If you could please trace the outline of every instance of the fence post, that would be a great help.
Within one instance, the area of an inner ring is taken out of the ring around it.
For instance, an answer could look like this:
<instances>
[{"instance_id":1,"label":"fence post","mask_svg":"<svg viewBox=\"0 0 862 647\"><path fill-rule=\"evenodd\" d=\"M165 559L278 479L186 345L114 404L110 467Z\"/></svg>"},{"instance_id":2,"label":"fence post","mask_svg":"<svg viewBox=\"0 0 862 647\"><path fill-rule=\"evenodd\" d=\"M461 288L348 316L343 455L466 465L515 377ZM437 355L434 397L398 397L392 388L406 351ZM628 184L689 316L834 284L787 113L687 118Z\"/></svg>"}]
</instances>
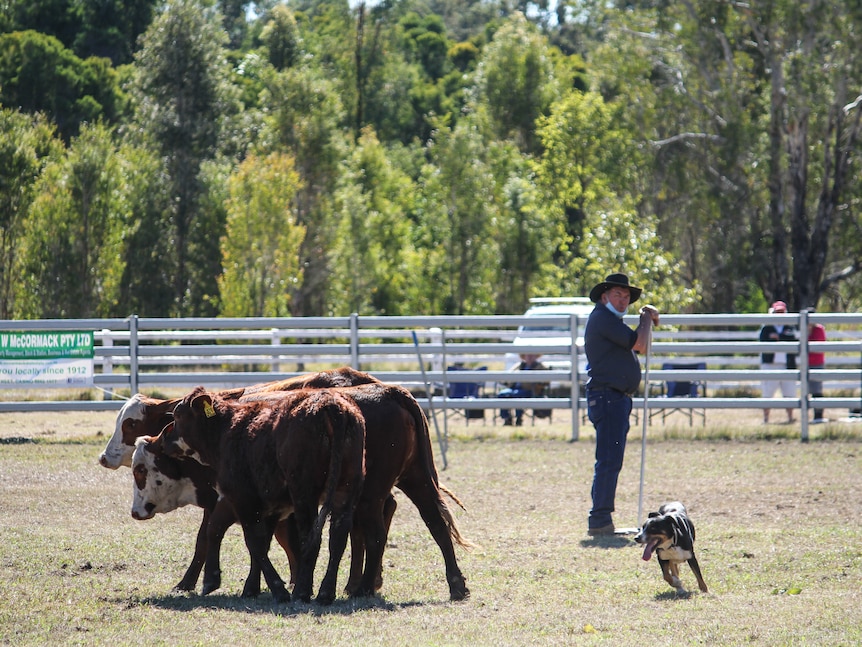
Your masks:
<instances>
[{"instance_id":1,"label":"fence post","mask_svg":"<svg viewBox=\"0 0 862 647\"><path fill-rule=\"evenodd\" d=\"M276 347L280 345L281 339L278 328L271 328L271 346ZM274 373L280 373L280 363L278 360L278 354L274 352L273 356L273 360L271 364L271 371Z\"/></svg>"},{"instance_id":2,"label":"fence post","mask_svg":"<svg viewBox=\"0 0 862 647\"><path fill-rule=\"evenodd\" d=\"M354 370L361 370L359 356L359 335L358 331L359 327L359 317L358 313L352 313L350 316L350 343L351 365Z\"/></svg>"},{"instance_id":3,"label":"fence post","mask_svg":"<svg viewBox=\"0 0 862 647\"><path fill-rule=\"evenodd\" d=\"M571 347L570 351L571 363L571 388L570 395L572 403L571 413L572 421L572 429L571 442L579 440L579 435L580 413L579 409L580 389L580 380L578 358L577 339L579 327L578 326L578 314L570 314L570 321Z\"/></svg>"},{"instance_id":4,"label":"fence post","mask_svg":"<svg viewBox=\"0 0 862 647\"><path fill-rule=\"evenodd\" d=\"M129 318L129 349L130 365L129 374L131 395L137 394L138 390L138 315L131 315Z\"/></svg>"},{"instance_id":5,"label":"fence post","mask_svg":"<svg viewBox=\"0 0 862 647\"><path fill-rule=\"evenodd\" d=\"M102 371L103 375L110 375L113 371L113 355L105 354L102 361ZM113 338L109 329L102 329L102 348L113 348ZM109 400L113 399L113 390L107 387L103 392L103 400Z\"/></svg>"},{"instance_id":6,"label":"fence post","mask_svg":"<svg viewBox=\"0 0 862 647\"><path fill-rule=\"evenodd\" d=\"M798 368L800 375L800 408L801 442L808 442L809 438L808 421L809 397L809 372L810 370L808 358L809 350L808 336L809 338L808 310L803 310L799 313L800 317L800 343L799 364Z\"/></svg>"}]
</instances>

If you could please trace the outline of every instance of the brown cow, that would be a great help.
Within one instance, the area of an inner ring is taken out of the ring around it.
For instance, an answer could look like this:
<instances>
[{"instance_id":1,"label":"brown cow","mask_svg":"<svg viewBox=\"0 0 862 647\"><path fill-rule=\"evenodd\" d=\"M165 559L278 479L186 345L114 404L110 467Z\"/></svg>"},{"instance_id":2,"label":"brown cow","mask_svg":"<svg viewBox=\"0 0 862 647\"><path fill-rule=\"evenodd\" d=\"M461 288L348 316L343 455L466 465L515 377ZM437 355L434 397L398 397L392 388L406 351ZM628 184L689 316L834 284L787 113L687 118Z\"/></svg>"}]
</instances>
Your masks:
<instances>
[{"instance_id":1,"label":"brown cow","mask_svg":"<svg viewBox=\"0 0 862 647\"><path fill-rule=\"evenodd\" d=\"M187 505L196 505L205 511L198 533L194 557L185 575L175 590L193 590L208 554L208 546L219 546L227 529L238 520L229 502L220 499L215 487L216 480L214 470L195 461L172 458L163 453L160 436L154 437L145 436L138 439L132 460L133 492L132 517L137 520L148 520L161 513L167 513ZM292 515L276 524L275 537L284 550L290 566L291 584L295 582L297 565L295 557L299 543ZM260 566L252 559L242 593L242 597L254 597L260 593ZM221 584L218 567L208 570L216 579L204 579L202 594L205 595L219 588Z\"/></svg>"},{"instance_id":2,"label":"brown cow","mask_svg":"<svg viewBox=\"0 0 862 647\"><path fill-rule=\"evenodd\" d=\"M208 393L200 386L183 399L174 410L174 421L162 431L162 441L165 454L189 458L214 468L220 492L233 507L240 521L249 553L259 566L275 599L280 602L290 600L290 594L267 556L275 522L291 513L295 515L301 548L293 597L307 602L311 598L314 568L319 550L323 523L330 514L330 561L317 598L320 603L331 603L335 598L338 565L345 549L354 511L364 477L364 421L356 405L333 390L306 389L284 394L277 398L252 402L238 402Z\"/></svg>"},{"instance_id":3,"label":"brown cow","mask_svg":"<svg viewBox=\"0 0 862 647\"><path fill-rule=\"evenodd\" d=\"M158 464L165 468L163 483L169 491L173 486L182 484L189 490L171 503L160 499L173 495L153 488L155 481L150 479L151 504L160 506L152 513L172 511L181 505L193 504L203 508L204 514L197 536L193 558L183 577L173 589L181 591L193 591L205 562L209 546L214 546L217 552L225 532L237 520L233 510L226 502L219 503L211 470L196 463L163 457ZM122 465L131 466L136 440L141 437L155 437L172 419L172 412L181 399L162 400L136 394L126 402L118 415L114 433L99 457L100 464L114 470ZM244 396L259 397L261 393L300 388L318 388L379 382L369 374L346 367L220 392L223 396L242 400ZM351 534L351 576L345 589L349 592L355 591L361 574L363 557L363 543L358 527ZM292 552L290 537L294 534L289 519L277 524L275 534L291 565L291 582L295 581L295 558ZM206 595L222 586L219 568L210 568L205 572L202 593ZM253 596L260 592L259 569L253 562L242 595ZM396 500L389 494L384 510L387 532L396 507ZM137 511L139 519L152 518L145 510L145 502ZM375 582L378 590L382 585L382 577L379 572ZM152 449L161 454L160 445ZM218 564L217 553L213 561Z\"/></svg>"},{"instance_id":4,"label":"brown cow","mask_svg":"<svg viewBox=\"0 0 862 647\"><path fill-rule=\"evenodd\" d=\"M455 521L442 496L443 492L464 508L455 495L440 485L434 462L427 420L421 408L411 394L403 387L378 383L330 389L356 402L365 419L366 427L366 477L355 516L365 543L365 568L355 595L373 595L376 574L380 572L388 528L384 518L384 504L393 487L400 488L414 504L439 547L444 559L447 580L451 600L462 600L469 596L466 580L458 567L454 551L453 540L463 547L473 546L460 533ZM259 397L265 399L283 397L275 393L262 393Z\"/></svg>"}]
</instances>

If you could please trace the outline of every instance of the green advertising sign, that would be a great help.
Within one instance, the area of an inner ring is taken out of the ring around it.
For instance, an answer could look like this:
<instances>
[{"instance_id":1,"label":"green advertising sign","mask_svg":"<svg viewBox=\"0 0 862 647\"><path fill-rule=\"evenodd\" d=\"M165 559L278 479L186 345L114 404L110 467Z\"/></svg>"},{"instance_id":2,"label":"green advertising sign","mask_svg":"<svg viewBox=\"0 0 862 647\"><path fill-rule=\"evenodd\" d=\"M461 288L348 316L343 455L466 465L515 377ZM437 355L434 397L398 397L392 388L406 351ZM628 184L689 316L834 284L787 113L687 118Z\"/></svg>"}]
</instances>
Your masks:
<instances>
[{"instance_id":1,"label":"green advertising sign","mask_svg":"<svg viewBox=\"0 0 862 647\"><path fill-rule=\"evenodd\" d=\"M0 333L0 360L37 360L60 359L92 359L94 355L94 333L90 331L34 331L30 332L6 332Z\"/></svg>"},{"instance_id":2,"label":"green advertising sign","mask_svg":"<svg viewBox=\"0 0 862 647\"><path fill-rule=\"evenodd\" d=\"M45 385L64 386L81 386L93 384L94 374L94 333L90 331L34 331L30 332L0 332L0 387L15 387Z\"/></svg>"}]
</instances>

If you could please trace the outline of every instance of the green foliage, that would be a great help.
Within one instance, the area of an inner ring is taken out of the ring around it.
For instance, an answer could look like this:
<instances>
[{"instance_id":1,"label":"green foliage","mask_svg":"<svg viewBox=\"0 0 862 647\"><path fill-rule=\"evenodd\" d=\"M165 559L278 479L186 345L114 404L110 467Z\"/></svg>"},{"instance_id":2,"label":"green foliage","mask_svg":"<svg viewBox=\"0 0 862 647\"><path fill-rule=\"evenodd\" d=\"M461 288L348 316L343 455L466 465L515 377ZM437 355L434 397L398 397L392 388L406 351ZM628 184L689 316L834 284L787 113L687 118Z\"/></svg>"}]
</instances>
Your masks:
<instances>
[{"instance_id":1,"label":"green foliage","mask_svg":"<svg viewBox=\"0 0 862 647\"><path fill-rule=\"evenodd\" d=\"M856 170L862 123L858 89L862 17L856 3L831 2L762 4L574 1L532 3L438 0L354 4L341 0L261 1L250 15L245 0L8 0L0 11L0 105L40 117L20 119L5 111L0 226L0 307L6 314L46 310L152 315L217 314L225 307L321 315L336 312L521 312L529 296L581 294L611 269L624 269L651 286L664 309L760 310L760 301L782 296L794 307L855 308L862 300L862 246L858 223L862 177ZM220 241L227 233L232 179L251 154L261 169L270 154L292 159L297 176L290 213L304 232L295 261L299 266L277 304L257 292L253 307L235 292L224 300ZM111 197L88 204L63 183L84 177L99 158L112 170ZM114 209L106 236L81 234L81 221ZM111 126L116 134L110 153L98 154L96 131ZM50 125L59 135L66 154L55 160ZM64 233L68 245L45 238L46 226ZM28 279L20 282L21 251L27 251ZM83 253L85 244L105 245L98 253ZM91 275L83 277L77 266L90 261ZM350 271L351 262L368 269L360 275Z\"/></svg>"},{"instance_id":2,"label":"green foliage","mask_svg":"<svg viewBox=\"0 0 862 647\"><path fill-rule=\"evenodd\" d=\"M22 278L17 287L16 312L24 318L84 318L107 315L119 298L119 282L124 261L121 244L124 222L125 205L121 199L119 166L110 130L102 125L84 126L80 135L74 138L64 156L46 166L35 188L37 194L25 225L26 243L20 261Z\"/></svg>"},{"instance_id":3,"label":"green foliage","mask_svg":"<svg viewBox=\"0 0 862 647\"><path fill-rule=\"evenodd\" d=\"M429 312L451 314L484 313L493 309L494 289L492 282L497 255L493 245L489 244L493 237L493 224L498 211L492 170L486 158L487 149L474 120L463 119L453 128L440 123L429 148L430 162L423 170L420 182L419 227L421 253Z\"/></svg>"},{"instance_id":4,"label":"green foliage","mask_svg":"<svg viewBox=\"0 0 862 647\"><path fill-rule=\"evenodd\" d=\"M409 315L418 304L410 301L410 285L415 279L414 255L411 244L411 222L403 216L410 211L410 198L414 193L412 182L389 158L386 151L370 128L365 128L355 148L345 161L338 182L333 205L337 220L332 257L331 303L334 315L360 314Z\"/></svg>"},{"instance_id":5,"label":"green foliage","mask_svg":"<svg viewBox=\"0 0 862 647\"><path fill-rule=\"evenodd\" d=\"M302 270L299 264L299 251L306 229L297 222L294 203L300 187L300 179L291 157L281 153L272 153L265 157L249 156L228 180L229 196L226 202L227 220L226 233L221 242L223 273L219 280L221 299L221 313L226 316L288 316L291 293L296 290L301 280Z\"/></svg>"},{"instance_id":6,"label":"green foliage","mask_svg":"<svg viewBox=\"0 0 862 647\"><path fill-rule=\"evenodd\" d=\"M59 142L55 139L53 126L41 115L30 116L0 107L0 317L10 319L18 316L14 296L20 277L19 253L26 243L25 222L32 202L37 195L35 185L43 170L60 152Z\"/></svg>"},{"instance_id":7,"label":"green foliage","mask_svg":"<svg viewBox=\"0 0 862 647\"><path fill-rule=\"evenodd\" d=\"M303 268L302 282L293 297L291 305L293 314L320 314L326 311L327 304L325 299L330 272L328 255L332 237L332 213L328 204L338 176L338 165L344 154L345 138L344 124L345 112L334 83L324 77L321 70L311 67L288 68L273 78L263 102L271 107L264 139L268 147L275 151L289 151L294 157L302 185L296 200L297 223L307 228L300 255Z\"/></svg>"},{"instance_id":8,"label":"green foliage","mask_svg":"<svg viewBox=\"0 0 862 647\"><path fill-rule=\"evenodd\" d=\"M115 73L107 59L79 59L56 38L33 31L0 34L0 102L7 106L15 106L28 113L45 112L57 126L60 133L67 139L77 133L80 122L103 118L110 120L116 119L119 100L119 92Z\"/></svg>"},{"instance_id":9,"label":"green foliage","mask_svg":"<svg viewBox=\"0 0 862 647\"><path fill-rule=\"evenodd\" d=\"M282 4L274 7L261 34L261 41L266 48L271 65L278 71L296 65L301 54L302 42L296 20L291 10Z\"/></svg>"},{"instance_id":10,"label":"green foliage","mask_svg":"<svg viewBox=\"0 0 862 647\"><path fill-rule=\"evenodd\" d=\"M479 67L476 83L480 93L480 102L486 105L497 137L506 139L513 138L524 152L535 152L537 144L534 133L537 119L544 115L558 92L558 80L546 41L521 13L515 13L496 33L492 42L485 48Z\"/></svg>"},{"instance_id":11,"label":"green foliage","mask_svg":"<svg viewBox=\"0 0 862 647\"><path fill-rule=\"evenodd\" d=\"M120 282L120 299L112 316L123 316L134 313L144 316L165 316L174 309L173 279L177 262L173 247L175 237L171 217L169 186L164 181L163 165L156 152L148 147L128 143L121 148L120 159L124 181L123 191L128 207L128 217L124 232L124 270Z\"/></svg>"},{"instance_id":12,"label":"green foliage","mask_svg":"<svg viewBox=\"0 0 862 647\"><path fill-rule=\"evenodd\" d=\"M630 206L610 200L590 214L586 224L582 258L572 264L580 283L576 294L588 294L591 287L600 282L611 272L622 272L628 274L633 284L644 286L644 303L650 303L657 306L661 312L685 312L698 302L699 287L685 288L680 286L677 265L673 256L664 250L656 233L656 223L654 218L646 214L637 214Z\"/></svg>"},{"instance_id":13,"label":"green foliage","mask_svg":"<svg viewBox=\"0 0 862 647\"><path fill-rule=\"evenodd\" d=\"M212 223L195 228L196 219L206 216L200 208L207 185L202 173L203 163L216 157L225 131L225 121L236 109L234 90L228 84L223 45L227 38L215 13L205 11L193 0L172 0L142 38L142 48L136 57L137 74L135 79L136 121L154 144L164 162L165 180L173 200L171 216L177 262L174 278L174 306L177 313L199 312L216 282L216 274L197 271L190 258L194 245L212 251L216 246L220 230L212 237ZM198 259L213 259L213 253L201 253Z\"/></svg>"}]
</instances>

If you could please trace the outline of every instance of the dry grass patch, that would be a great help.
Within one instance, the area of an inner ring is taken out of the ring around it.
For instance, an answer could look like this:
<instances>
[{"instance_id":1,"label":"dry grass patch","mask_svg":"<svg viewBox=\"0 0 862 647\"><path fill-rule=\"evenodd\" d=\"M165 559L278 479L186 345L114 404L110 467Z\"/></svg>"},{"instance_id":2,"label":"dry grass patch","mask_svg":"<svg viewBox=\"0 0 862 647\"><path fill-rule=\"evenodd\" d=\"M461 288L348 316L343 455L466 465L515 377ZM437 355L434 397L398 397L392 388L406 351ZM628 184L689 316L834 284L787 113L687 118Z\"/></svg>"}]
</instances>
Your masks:
<instances>
[{"instance_id":1,"label":"dry grass patch","mask_svg":"<svg viewBox=\"0 0 862 647\"><path fill-rule=\"evenodd\" d=\"M798 429L764 439L759 422L729 421L709 412L706 431L685 424L649 427L644 507L654 509L667 498L684 500L698 531L697 553L711 593L702 595L685 565L681 577L693 594L678 597L661 578L658 564L640 560L641 550L627 537L592 540L585 535L594 445L588 425L577 443L568 443L569 423L555 412L555 423L515 429L478 424L449 427L448 469L440 477L469 507L456 515L464 534L479 545L474 551L457 553L473 596L461 604L449 602L441 555L411 503L401 494L384 561L383 596L370 600L338 600L331 608L300 604L274 605L268 593L253 601L238 598L248 561L237 527L228 532L223 559L224 587L210 597L169 593L187 566L201 513L189 508L142 523L130 519L131 475L126 468L114 472L97 466L96 458L113 429L114 414L3 414L0 419L0 559L0 644L139 644L202 645L247 644L487 645L634 644L676 645L683 644L735 645L859 644L862 639L862 445L854 428L838 440L798 441ZM633 427L617 503L617 525L636 525L640 455L640 426ZM286 560L277 554L276 566L286 573Z\"/></svg>"}]
</instances>

